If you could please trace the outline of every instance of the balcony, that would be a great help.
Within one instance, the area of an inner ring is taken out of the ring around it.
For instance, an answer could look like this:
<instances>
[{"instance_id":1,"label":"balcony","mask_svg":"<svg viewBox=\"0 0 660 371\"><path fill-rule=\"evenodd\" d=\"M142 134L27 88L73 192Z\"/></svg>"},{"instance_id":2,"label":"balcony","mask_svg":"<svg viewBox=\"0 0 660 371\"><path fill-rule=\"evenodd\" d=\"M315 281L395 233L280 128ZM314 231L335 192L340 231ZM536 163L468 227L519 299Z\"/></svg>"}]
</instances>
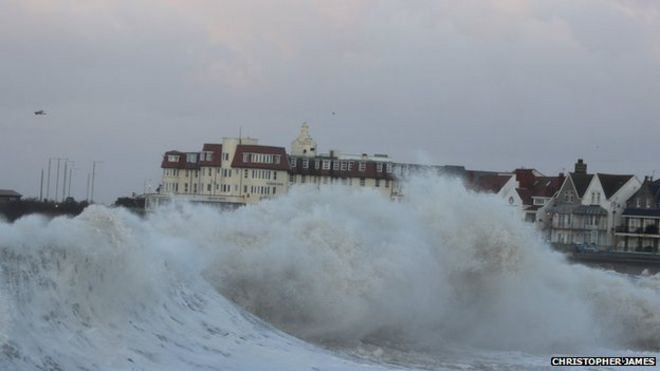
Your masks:
<instances>
[{"instance_id":1,"label":"balcony","mask_svg":"<svg viewBox=\"0 0 660 371\"><path fill-rule=\"evenodd\" d=\"M656 236L660 236L659 229L657 225L649 225L645 227L638 227L618 226L614 229L616 234L637 235Z\"/></svg>"}]
</instances>

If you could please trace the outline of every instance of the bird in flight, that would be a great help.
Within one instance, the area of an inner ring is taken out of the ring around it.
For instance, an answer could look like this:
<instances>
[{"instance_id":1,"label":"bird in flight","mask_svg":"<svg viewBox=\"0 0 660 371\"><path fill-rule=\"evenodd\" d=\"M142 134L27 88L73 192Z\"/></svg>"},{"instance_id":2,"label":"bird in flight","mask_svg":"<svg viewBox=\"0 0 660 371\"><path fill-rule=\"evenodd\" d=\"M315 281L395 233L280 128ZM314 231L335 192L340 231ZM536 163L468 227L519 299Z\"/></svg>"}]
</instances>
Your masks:
<instances>
[{"instance_id":1,"label":"bird in flight","mask_svg":"<svg viewBox=\"0 0 660 371\"><path fill-rule=\"evenodd\" d=\"M46 115L46 112L43 110L37 110L39 111L35 111L34 114L37 115Z\"/></svg>"}]
</instances>

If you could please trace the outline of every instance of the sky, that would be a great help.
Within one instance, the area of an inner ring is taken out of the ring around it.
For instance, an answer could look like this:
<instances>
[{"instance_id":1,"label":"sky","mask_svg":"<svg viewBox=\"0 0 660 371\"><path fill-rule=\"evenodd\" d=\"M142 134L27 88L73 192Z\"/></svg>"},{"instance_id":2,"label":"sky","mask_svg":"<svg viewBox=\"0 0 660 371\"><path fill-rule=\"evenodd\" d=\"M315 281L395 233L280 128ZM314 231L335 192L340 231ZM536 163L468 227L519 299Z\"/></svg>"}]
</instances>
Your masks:
<instances>
[{"instance_id":1,"label":"sky","mask_svg":"<svg viewBox=\"0 0 660 371\"><path fill-rule=\"evenodd\" d=\"M262 144L290 147L303 121L308 123L322 153L332 149L350 153L388 153L395 161L463 165L470 169L508 171L518 167L535 168L548 175L571 170L577 157L585 158L590 171L660 176L660 2L653 0L437 0L430 1L350 0L317 1L307 0L253 1L186 0L0 0L0 163L0 189L14 189L27 196L38 196L41 169L47 170L49 158L67 158L73 161L71 192L76 199L85 199L87 177L97 160L96 199L103 202L144 190L145 184L158 184L162 154L168 150L200 151L203 143L221 142L222 137L242 135L258 138ZM32 112L43 109L48 114L37 116Z\"/></svg>"}]
</instances>

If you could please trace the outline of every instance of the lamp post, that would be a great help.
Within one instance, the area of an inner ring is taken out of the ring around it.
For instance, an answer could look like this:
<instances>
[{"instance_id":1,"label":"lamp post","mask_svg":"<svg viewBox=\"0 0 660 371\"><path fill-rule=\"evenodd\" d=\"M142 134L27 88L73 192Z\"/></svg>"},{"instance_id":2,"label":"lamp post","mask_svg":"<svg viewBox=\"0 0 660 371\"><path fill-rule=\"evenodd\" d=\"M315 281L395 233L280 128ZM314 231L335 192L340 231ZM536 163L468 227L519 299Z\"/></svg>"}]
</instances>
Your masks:
<instances>
[{"instance_id":1,"label":"lamp post","mask_svg":"<svg viewBox=\"0 0 660 371\"><path fill-rule=\"evenodd\" d=\"M55 202L59 201L58 200L59 186L59 182L60 164L61 158L56 158L57 162L56 181L55 198Z\"/></svg>"},{"instance_id":2,"label":"lamp post","mask_svg":"<svg viewBox=\"0 0 660 371\"><path fill-rule=\"evenodd\" d=\"M90 199L90 203L93 203L94 201L95 182L96 166L98 164L102 164L103 162L104 161L95 160L97 161L93 161L92 171L91 188Z\"/></svg>"}]
</instances>

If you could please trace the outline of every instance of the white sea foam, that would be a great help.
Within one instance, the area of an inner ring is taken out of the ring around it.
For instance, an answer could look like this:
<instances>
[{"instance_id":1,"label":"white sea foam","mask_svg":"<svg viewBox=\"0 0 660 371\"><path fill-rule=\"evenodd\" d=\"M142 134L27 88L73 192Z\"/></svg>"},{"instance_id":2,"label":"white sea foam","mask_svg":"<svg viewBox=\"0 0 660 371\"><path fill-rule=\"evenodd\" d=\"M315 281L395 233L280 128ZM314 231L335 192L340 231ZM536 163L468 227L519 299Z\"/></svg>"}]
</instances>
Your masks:
<instances>
[{"instance_id":1,"label":"white sea foam","mask_svg":"<svg viewBox=\"0 0 660 371\"><path fill-rule=\"evenodd\" d=\"M368 190L295 188L286 196L234 211L221 212L211 208L183 204L162 209L143 220L123 210L91 207L78 217L49 220L31 216L12 224L0 224L1 282L0 333L6 340L0 354L0 368L127 369L302 369L316 366L322 369L370 368L375 366L338 356L283 334L245 313L241 307L292 335L355 355L402 366L418 366L416 354L441 355L457 360L453 364L434 363L443 367L511 367L511 355L521 354L516 364L524 369L548 365L533 363L552 353L594 352L599 349L660 351L660 276L635 278L570 264L542 243L532 228L518 221L497 197L467 192L457 181L427 177L406 184L407 198L396 203ZM491 351L506 355L493 362Z\"/></svg>"}]
</instances>

